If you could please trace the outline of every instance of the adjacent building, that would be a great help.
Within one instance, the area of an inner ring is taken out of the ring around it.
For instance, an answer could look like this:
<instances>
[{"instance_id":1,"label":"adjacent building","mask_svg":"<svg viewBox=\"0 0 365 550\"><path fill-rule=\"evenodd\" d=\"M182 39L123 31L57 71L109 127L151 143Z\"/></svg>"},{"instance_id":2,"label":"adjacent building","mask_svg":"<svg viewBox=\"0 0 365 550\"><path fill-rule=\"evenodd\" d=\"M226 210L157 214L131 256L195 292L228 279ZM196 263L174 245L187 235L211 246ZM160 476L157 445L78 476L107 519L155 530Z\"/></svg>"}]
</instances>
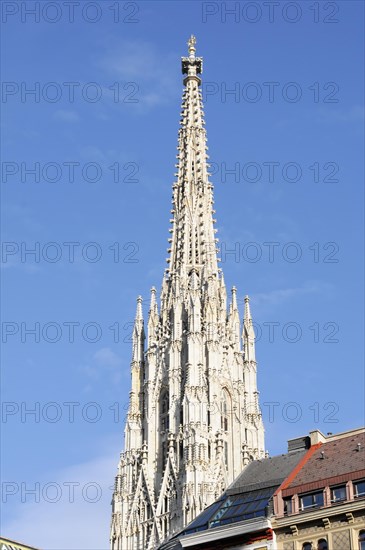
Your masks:
<instances>
[{"instance_id":1,"label":"adjacent building","mask_svg":"<svg viewBox=\"0 0 365 550\"><path fill-rule=\"evenodd\" d=\"M120 456L115 483L110 539L112 550L152 550L168 537L179 531L222 494L249 462L265 456L264 433L256 380L255 337L248 296L245 300L244 319L241 323L236 287L232 288L229 303L223 274L218 264L213 187L209 179L207 144L201 89L202 58L196 56L195 37L190 37L188 56L181 59L184 86L177 151L176 178L173 186L168 265L163 278L159 303L156 290L152 287L146 328L143 317L142 298L138 298L134 327L131 369L132 383L125 432L125 447Z\"/></svg>"},{"instance_id":2,"label":"adjacent building","mask_svg":"<svg viewBox=\"0 0 365 550\"><path fill-rule=\"evenodd\" d=\"M307 436L288 441L288 454L256 460L250 463L221 497L179 533L160 546L160 550L179 550L187 548L193 550L365 550L365 428L332 435L324 436L320 431L313 431Z\"/></svg>"},{"instance_id":3,"label":"adjacent building","mask_svg":"<svg viewBox=\"0 0 365 550\"><path fill-rule=\"evenodd\" d=\"M6 538L0 536L0 550L37 550L35 547L31 546Z\"/></svg>"},{"instance_id":4,"label":"adjacent building","mask_svg":"<svg viewBox=\"0 0 365 550\"><path fill-rule=\"evenodd\" d=\"M272 504L273 495L287 477L305 457L307 450L303 447L283 455L255 460L246 466L242 472L217 501L210 506L182 531L161 546L159 550L179 550L183 548L188 548L192 550L248 549L253 550L276 550L275 534L272 527L271 518L273 513Z\"/></svg>"},{"instance_id":5,"label":"adjacent building","mask_svg":"<svg viewBox=\"0 0 365 550\"><path fill-rule=\"evenodd\" d=\"M310 433L311 446L306 455L305 461L298 470L294 469L290 476L286 479L276 492L273 499L274 505L274 515L273 526L277 538L278 548L284 550L365 550L365 429L359 429L335 435L324 435L317 431Z\"/></svg>"}]
</instances>

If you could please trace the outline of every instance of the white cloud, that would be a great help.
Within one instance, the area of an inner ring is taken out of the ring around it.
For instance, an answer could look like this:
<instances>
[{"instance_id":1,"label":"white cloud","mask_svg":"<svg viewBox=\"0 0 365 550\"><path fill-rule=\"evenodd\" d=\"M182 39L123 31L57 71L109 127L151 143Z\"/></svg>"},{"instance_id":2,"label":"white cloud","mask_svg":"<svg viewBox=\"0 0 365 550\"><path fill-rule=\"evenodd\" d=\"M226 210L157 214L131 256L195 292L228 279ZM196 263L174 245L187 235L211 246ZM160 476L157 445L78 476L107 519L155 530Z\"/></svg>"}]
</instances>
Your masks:
<instances>
[{"instance_id":1,"label":"white cloud","mask_svg":"<svg viewBox=\"0 0 365 550\"><path fill-rule=\"evenodd\" d=\"M112 44L106 53L99 59L98 64L101 67L111 76L116 80L124 84L132 82L136 84L136 88L133 92L133 98L137 99L136 107L143 108L150 108L175 98L179 92L178 84L169 68L176 62L176 56L171 53L161 52L157 51L156 47L153 43L145 42L140 42L126 41ZM132 89L127 89L125 93L132 93ZM149 91L144 93L144 89Z\"/></svg>"},{"instance_id":2,"label":"white cloud","mask_svg":"<svg viewBox=\"0 0 365 550\"><path fill-rule=\"evenodd\" d=\"M331 290L333 288L330 284L314 281L305 284L300 287L273 290L267 293L260 293L254 294L252 298L257 304L261 305L276 306L283 302L299 296L310 294L314 294Z\"/></svg>"},{"instance_id":3,"label":"white cloud","mask_svg":"<svg viewBox=\"0 0 365 550\"><path fill-rule=\"evenodd\" d=\"M109 550L109 528L111 516L111 505L112 489L121 443L98 441L95 449L102 448L105 454L80 464L76 464L62 470L39 481L40 487L40 502L34 502L34 496L25 494L20 489L17 495L7 497L9 504L13 498L17 503L11 519L6 520L3 515L2 528L2 535L46 550ZM28 481L29 488L34 487L34 481ZM55 502L48 502L57 496L59 500ZM74 502L72 502L72 483L74 494ZM6 511L6 504L4 504L4 515ZM22 493L25 501L21 502Z\"/></svg>"},{"instance_id":4,"label":"white cloud","mask_svg":"<svg viewBox=\"0 0 365 550\"><path fill-rule=\"evenodd\" d=\"M321 119L332 122L341 122L345 123L360 122L363 124L365 115L365 110L364 106L355 105L346 110L342 109L334 110L326 110L322 109L320 112Z\"/></svg>"},{"instance_id":5,"label":"white cloud","mask_svg":"<svg viewBox=\"0 0 365 550\"><path fill-rule=\"evenodd\" d=\"M99 349L94 355L93 358L99 365L107 367L118 367L121 363L121 358L114 352L110 348L107 347Z\"/></svg>"},{"instance_id":6,"label":"white cloud","mask_svg":"<svg viewBox=\"0 0 365 550\"><path fill-rule=\"evenodd\" d=\"M80 119L79 115L75 111L69 110L65 110L61 109L56 111L53 114L53 118L61 121L73 123L79 121Z\"/></svg>"},{"instance_id":7,"label":"white cloud","mask_svg":"<svg viewBox=\"0 0 365 550\"><path fill-rule=\"evenodd\" d=\"M136 42L130 41L125 41L122 43L116 44L109 50L108 55L103 58L103 67L119 78L128 80L139 79L150 79L163 75L163 61L162 56L156 53L154 44L140 41Z\"/></svg>"},{"instance_id":8,"label":"white cloud","mask_svg":"<svg viewBox=\"0 0 365 550\"><path fill-rule=\"evenodd\" d=\"M123 363L122 358L108 347L104 347L95 352L91 359L89 364L83 365L80 367L80 371L85 375L88 380L88 382L82 390L87 393L93 389L93 384L101 380L106 380L106 375L111 382L115 385L120 384L124 370L122 367Z\"/></svg>"}]
</instances>

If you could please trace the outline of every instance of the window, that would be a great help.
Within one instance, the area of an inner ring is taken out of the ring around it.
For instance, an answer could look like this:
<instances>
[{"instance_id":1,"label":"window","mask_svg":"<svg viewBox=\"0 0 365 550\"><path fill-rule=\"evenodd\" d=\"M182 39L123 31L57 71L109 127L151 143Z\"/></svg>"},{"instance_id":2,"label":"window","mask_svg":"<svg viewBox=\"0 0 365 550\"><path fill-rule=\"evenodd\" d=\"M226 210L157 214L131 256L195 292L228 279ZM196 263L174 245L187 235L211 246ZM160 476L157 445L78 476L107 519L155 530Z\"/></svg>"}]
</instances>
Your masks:
<instances>
[{"instance_id":1,"label":"window","mask_svg":"<svg viewBox=\"0 0 365 550\"><path fill-rule=\"evenodd\" d=\"M316 492L318 493L313 493L305 495L300 495L300 500L301 510L303 510L316 507L323 506L323 492Z\"/></svg>"},{"instance_id":2,"label":"window","mask_svg":"<svg viewBox=\"0 0 365 550\"><path fill-rule=\"evenodd\" d=\"M183 441L180 441L179 444L179 455L180 461L183 461L184 455L184 450Z\"/></svg>"},{"instance_id":3,"label":"window","mask_svg":"<svg viewBox=\"0 0 365 550\"><path fill-rule=\"evenodd\" d=\"M343 501L347 499L346 490L346 486L340 486L332 488L331 489L331 502L336 502Z\"/></svg>"},{"instance_id":4,"label":"window","mask_svg":"<svg viewBox=\"0 0 365 550\"><path fill-rule=\"evenodd\" d=\"M169 406L169 401L168 394L169 393L165 392L162 397L161 400L161 413L164 414L168 412Z\"/></svg>"},{"instance_id":5,"label":"window","mask_svg":"<svg viewBox=\"0 0 365 550\"><path fill-rule=\"evenodd\" d=\"M209 526L210 528L216 526L216 524L219 524L219 521L229 508L232 504L232 500L229 496L219 508L215 515L210 519Z\"/></svg>"},{"instance_id":6,"label":"window","mask_svg":"<svg viewBox=\"0 0 365 550\"><path fill-rule=\"evenodd\" d=\"M221 429L226 432L227 430L228 432L228 411L227 402L225 399L222 401L221 408Z\"/></svg>"},{"instance_id":7,"label":"window","mask_svg":"<svg viewBox=\"0 0 365 550\"><path fill-rule=\"evenodd\" d=\"M165 391L161 396L160 406L161 426L161 431L168 431L169 429L169 395L167 391Z\"/></svg>"},{"instance_id":8,"label":"window","mask_svg":"<svg viewBox=\"0 0 365 550\"><path fill-rule=\"evenodd\" d=\"M222 390L221 399L221 428L224 432L228 432L229 422L230 407L229 405L230 401L230 397L228 391L225 389Z\"/></svg>"},{"instance_id":9,"label":"window","mask_svg":"<svg viewBox=\"0 0 365 550\"><path fill-rule=\"evenodd\" d=\"M162 463L163 464L164 464L166 456L167 456L167 445L166 441L163 441L161 445Z\"/></svg>"},{"instance_id":10,"label":"window","mask_svg":"<svg viewBox=\"0 0 365 550\"><path fill-rule=\"evenodd\" d=\"M322 538L323 539L318 540L317 550L328 550L328 545L327 540Z\"/></svg>"},{"instance_id":11,"label":"window","mask_svg":"<svg viewBox=\"0 0 365 550\"><path fill-rule=\"evenodd\" d=\"M358 541L359 543L359 550L365 550L365 530L361 530L359 533Z\"/></svg>"},{"instance_id":12,"label":"window","mask_svg":"<svg viewBox=\"0 0 365 550\"><path fill-rule=\"evenodd\" d=\"M302 549L303 550L312 550L312 544L309 542L305 542L304 544L303 542Z\"/></svg>"},{"instance_id":13,"label":"window","mask_svg":"<svg viewBox=\"0 0 365 550\"><path fill-rule=\"evenodd\" d=\"M285 515L293 513L292 512L292 498L290 497L288 498L284 498L284 513Z\"/></svg>"},{"instance_id":14,"label":"window","mask_svg":"<svg viewBox=\"0 0 365 550\"><path fill-rule=\"evenodd\" d=\"M353 483L354 491L354 497L357 498L362 497L360 496L365 496L365 480L360 480L362 481L357 481Z\"/></svg>"}]
</instances>

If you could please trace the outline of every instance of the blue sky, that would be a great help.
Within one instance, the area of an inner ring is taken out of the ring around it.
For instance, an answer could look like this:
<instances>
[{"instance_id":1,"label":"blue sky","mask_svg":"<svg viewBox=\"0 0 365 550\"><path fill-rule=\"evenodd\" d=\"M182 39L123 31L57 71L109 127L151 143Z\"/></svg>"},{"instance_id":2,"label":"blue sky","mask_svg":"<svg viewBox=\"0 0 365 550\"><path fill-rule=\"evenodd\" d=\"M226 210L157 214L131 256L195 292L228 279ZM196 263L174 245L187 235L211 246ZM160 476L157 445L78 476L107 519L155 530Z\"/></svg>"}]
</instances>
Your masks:
<instances>
[{"instance_id":1,"label":"blue sky","mask_svg":"<svg viewBox=\"0 0 365 550\"><path fill-rule=\"evenodd\" d=\"M147 314L150 286L159 288L165 264L182 85L180 60L191 32L197 35L197 54L204 57L203 90L222 262L227 287L237 286L242 310L244 294L249 294L257 330L258 382L266 430L266 445L271 455L285 452L287 439L313 431L336 432L363 425L363 161L363 4L359 2L280 3L273 14L263 2L241 2L235 15L224 14L224 2L115 2L103 1L76 5L72 22L64 2L44 3L39 15L26 14L16 2L3 2L3 194L2 417L2 481L7 483L1 528L4 535L47 549L108 549L111 489L119 454L123 446L123 427L130 382L130 333L138 294L142 294Z\"/></svg>"}]
</instances>

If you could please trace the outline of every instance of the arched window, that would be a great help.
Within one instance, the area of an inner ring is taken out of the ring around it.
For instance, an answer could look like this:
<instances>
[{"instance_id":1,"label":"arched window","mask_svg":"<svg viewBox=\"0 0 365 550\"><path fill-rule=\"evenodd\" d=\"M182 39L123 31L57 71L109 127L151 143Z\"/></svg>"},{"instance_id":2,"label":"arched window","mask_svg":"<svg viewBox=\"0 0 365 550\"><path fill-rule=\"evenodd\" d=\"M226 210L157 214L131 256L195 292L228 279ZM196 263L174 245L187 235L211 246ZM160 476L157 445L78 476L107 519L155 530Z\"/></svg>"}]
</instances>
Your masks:
<instances>
[{"instance_id":1,"label":"arched window","mask_svg":"<svg viewBox=\"0 0 365 550\"><path fill-rule=\"evenodd\" d=\"M317 550L328 550L328 545L327 540L322 538L323 539L318 540Z\"/></svg>"},{"instance_id":2,"label":"arched window","mask_svg":"<svg viewBox=\"0 0 365 550\"><path fill-rule=\"evenodd\" d=\"M312 550L312 544L309 542L305 542L304 544L303 542L302 549L303 550Z\"/></svg>"},{"instance_id":3,"label":"arched window","mask_svg":"<svg viewBox=\"0 0 365 550\"><path fill-rule=\"evenodd\" d=\"M225 388L222 390L221 397L221 428L223 432L228 432L229 430L229 425L230 403L230 397L228 392Z\"/></svg>"},{"instance_id":4,"label":"arched window","mask_svg":"<svg viewBox=\"0 0 365 550\"><path fill-rule=\"evenodd\" d=\"M222 433L223 447L223 456L226 467L229 469L230 462L231 458L230 454L232 446L232 439L231 416L231 398L229 393L227 389L223 388L221 392L220 401L221 428Z\"/></svg>"},{"instance_id":5,"label":"arched window","mask_svg":"<svg viewBox=\"0 0 365 550\"><path fill-rule=\"evenodd\" d=\"M358 541L359 543L359 550L365 550L365 530L361 530L359 533Z\"/></svg>"},{"instance_id":6,"label":"arched window","mask_svg":"<svg viewBox=\"0 0 365 550\"><path fill-rule=\"evenodd\" d=\"M168 391L164 391L161 396L160 405L160 421L161 431L168 431L169 429L169 396Z\"/></svg>"}]
</instances>

